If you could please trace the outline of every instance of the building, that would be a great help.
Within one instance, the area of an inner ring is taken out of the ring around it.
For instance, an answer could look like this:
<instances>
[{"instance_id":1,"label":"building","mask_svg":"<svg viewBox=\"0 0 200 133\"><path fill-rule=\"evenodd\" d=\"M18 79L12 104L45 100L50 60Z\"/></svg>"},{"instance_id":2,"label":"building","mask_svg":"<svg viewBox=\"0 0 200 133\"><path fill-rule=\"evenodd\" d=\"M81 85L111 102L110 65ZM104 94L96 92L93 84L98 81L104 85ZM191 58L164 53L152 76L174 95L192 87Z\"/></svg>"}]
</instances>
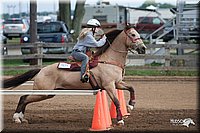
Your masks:
<instances>
[{"instance_id":1,"label":"building","mask_svg":"<svg viewBox=\"0 0 200 133\"><path fill-rule=\"evenodd\" d=\"M97 19L101 22L102 26L106 28L110 28L117 27L118 24L125 24L123 23L127 22L127 16L128 16L126 7L117 5L111 5L108 3L102 3L98 5L85 5L85 14L83 18L83 27L86 24L89 19L93 18Z\"/></svg>"},{"instance_id":2,"label":"building","mask_svg":"<svg viewBox=\"0 0 200 133\"><path fill-rule=\"evenodd\" d=\"M103 2L96 5L85 5L85 14L83 18L83 27L89 19L93 18L97 19L102 23L103 27L112 28L119 28L126 23L135 24L137 23L139 17L149 16L150 17L160 17L161 19L168 20L175 16L174 15L170 10L171 9L144 9L129 7L122 6L115 4L117 5L110 5L109 2L103 3L105 2Z\"/></svg>"}]
</instances>

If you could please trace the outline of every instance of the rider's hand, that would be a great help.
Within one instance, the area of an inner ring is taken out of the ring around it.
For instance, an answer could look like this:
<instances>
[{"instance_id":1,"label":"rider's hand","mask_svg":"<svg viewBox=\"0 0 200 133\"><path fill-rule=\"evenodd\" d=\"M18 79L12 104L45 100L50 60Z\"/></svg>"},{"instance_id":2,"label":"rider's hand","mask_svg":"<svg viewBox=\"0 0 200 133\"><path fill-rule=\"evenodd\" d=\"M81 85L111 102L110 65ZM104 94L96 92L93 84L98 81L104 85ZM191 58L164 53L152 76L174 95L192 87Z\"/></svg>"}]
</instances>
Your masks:
<instances>
[{"instance_id":1,"label":"rider's hand","mask_svg":"<svg viewBox=\"0 0 200 133\"><path fill-rule=\"evenodd\" d=\"M101 38L104 39L108 38L106 37L104 33Z\"/></svg>"}]
</instances>

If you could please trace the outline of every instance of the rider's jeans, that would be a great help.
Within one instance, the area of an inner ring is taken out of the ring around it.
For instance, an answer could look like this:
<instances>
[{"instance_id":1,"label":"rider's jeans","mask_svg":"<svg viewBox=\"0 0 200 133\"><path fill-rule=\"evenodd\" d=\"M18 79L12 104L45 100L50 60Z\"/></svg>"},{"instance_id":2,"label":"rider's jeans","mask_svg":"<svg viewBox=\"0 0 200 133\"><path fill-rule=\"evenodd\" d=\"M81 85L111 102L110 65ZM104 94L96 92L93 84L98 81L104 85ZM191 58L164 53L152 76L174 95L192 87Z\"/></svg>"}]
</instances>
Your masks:
<instances>
[{"instance_id":1,"label":"rider's jeans","mask_svg":"<svg viewBox=\"0 0 200 133\"><path fill-rule=\"evenodd\" d=\"M80 61L82 62L81 69L81 77L82 79L82 75L85 73L87 64L89 62L89 58L85 53L76 51L73 51L71 55L72 55L75 60Z\"/></svg>"}]
</instances>

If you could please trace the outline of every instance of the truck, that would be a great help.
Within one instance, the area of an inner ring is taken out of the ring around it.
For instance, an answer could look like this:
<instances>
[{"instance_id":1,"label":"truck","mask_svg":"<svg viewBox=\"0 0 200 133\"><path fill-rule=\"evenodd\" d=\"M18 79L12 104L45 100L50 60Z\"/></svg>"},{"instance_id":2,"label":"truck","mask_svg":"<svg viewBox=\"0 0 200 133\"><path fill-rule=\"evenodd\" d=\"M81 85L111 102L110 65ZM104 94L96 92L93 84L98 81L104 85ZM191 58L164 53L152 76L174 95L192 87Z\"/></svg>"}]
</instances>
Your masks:
<instances>
[{"instance_id":1,"label":"truck","mask_svg":"<svg viewBox=\"0 0 200 133\"><path fill-rule=\"evenodd\" d=\"M37 25L37 40L38 42L49 43L63 43L72 42L73 40L70 33L67 25L62 21L47 21L43 22L38 22ZM59 54L66 53L67 51L66 47L53 47L53 48L48 47L44 47L43 49L43 53L46 54ZM30 31L28 31L28 33L21 36L20 41L22 45L25 44L30 43ZM30 54L31 52L30 48L28 48L22 47L21 50L22 54Z\"/></svg>"},{"instance_id":2,"label":"truck","mask_svg":"<svg viewBox=\"0 0 200 133\"><path fill-rule=\"evenodd\" d=\"M163 25L164 25L164 21L158 17L140 17L139 16L138 21L135 26L135 28L140 34L142 38L146 38L148 35L152 33L156 30ZM161 34L163 33L162 29L161 31L154 35L153 38L155 38Z\"/></svg>"}]
</instances>

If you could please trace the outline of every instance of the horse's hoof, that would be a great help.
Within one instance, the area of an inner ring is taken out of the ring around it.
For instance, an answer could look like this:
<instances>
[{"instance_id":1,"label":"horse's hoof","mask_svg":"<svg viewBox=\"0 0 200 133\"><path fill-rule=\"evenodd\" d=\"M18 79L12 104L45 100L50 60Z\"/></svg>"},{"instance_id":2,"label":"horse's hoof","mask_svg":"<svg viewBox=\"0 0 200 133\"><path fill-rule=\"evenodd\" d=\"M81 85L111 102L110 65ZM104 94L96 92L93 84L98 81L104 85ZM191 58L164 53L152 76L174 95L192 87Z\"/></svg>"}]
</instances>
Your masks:
<instances>
[{"instance_id":1,"label":"horse's hoof","mask_svg":"<svg viewBox=\"0 0 200 133\"><path fill-rule=\"evenodd\" d=\"M121 120L117 122L118 127L119 126L123 126L124 124L124 120Z\"/></svg>"},{"instance_id":2,"label":"horse's hoof","mask_svg":"<svg viewBox=\"0 0 200 133\"><path fill-rule=\"evenodd\" d=\"M24 123L28 124L28 120L24 119L22 119L21 122Z\"/></svg>"},{"instance_id":3,"label":"horse's hoof","mask_svg":"<svg viewBox=\"0 0 200 133\"><path fill-rule=\"evenodd\" d=\"M133 110L134 108L134 106L132 105L127 105L128 109Z\"/></svg>"},{"instance_id":4,"label":"horse's hoof","mask_svg":"<svg viewBox=\"0 0 200 133\"><path fill-rule=\"evenodd\" d=\"M17 119L13 119L13 121L17 124L21 124L21 121L18 117Z\"/></svg>"},{"instance_id":5,"label":"horse's hoof","mask_svg":"<svg viewBox=\"0 0 200 133\"><path fill-rule=\"evenodd\" d=\"M128 115L124 115L126 116L123 116L123 120L124 119L128 118Z\"/></svg>"}]
</instances>

